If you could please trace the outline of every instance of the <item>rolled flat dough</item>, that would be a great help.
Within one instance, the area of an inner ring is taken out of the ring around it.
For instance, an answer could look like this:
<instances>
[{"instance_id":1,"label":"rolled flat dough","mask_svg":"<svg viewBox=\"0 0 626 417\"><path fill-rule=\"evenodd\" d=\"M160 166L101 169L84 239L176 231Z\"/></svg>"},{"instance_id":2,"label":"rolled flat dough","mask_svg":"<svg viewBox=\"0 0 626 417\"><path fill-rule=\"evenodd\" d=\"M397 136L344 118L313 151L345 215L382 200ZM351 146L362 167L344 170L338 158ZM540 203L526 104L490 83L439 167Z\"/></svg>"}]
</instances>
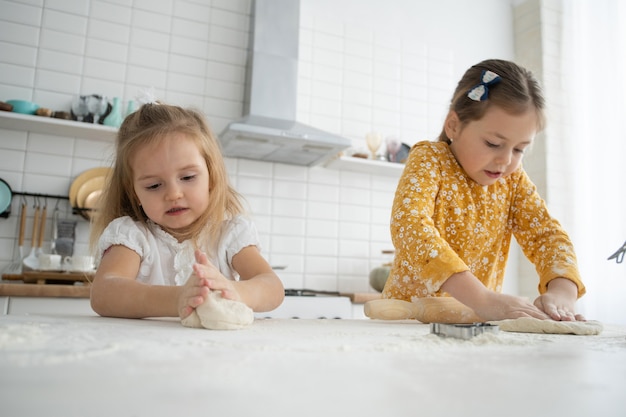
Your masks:
<instances>
[{"instance_id":1,"label":"rolled flat dough","mask_svg":"<svg viewBox=\"0 0 626 417\"><path fill-rule=\"evenodd\" d=\"M212 291L203 304L196 308L196 310L190 315L181 321L182 325L188 327L222 330L241 329L251 324L254 320L254 313L247 305L241 302L222 298L220 292Z\"/></svg>"},{"instance_id":2,"label":"rolled flat dough","mask_svg":"<svg viewBox=\"0 0 626 417\"><path fill-rule=\"evenodd\" d=\"M601 333L603 329L602 323L595 321L564 321L544 320L528 317L523 318L502 320L489 322L499 326L500 330L511 332L534 333L559 334L592 335L597 335Z\"/></svg>"}]
</instances>

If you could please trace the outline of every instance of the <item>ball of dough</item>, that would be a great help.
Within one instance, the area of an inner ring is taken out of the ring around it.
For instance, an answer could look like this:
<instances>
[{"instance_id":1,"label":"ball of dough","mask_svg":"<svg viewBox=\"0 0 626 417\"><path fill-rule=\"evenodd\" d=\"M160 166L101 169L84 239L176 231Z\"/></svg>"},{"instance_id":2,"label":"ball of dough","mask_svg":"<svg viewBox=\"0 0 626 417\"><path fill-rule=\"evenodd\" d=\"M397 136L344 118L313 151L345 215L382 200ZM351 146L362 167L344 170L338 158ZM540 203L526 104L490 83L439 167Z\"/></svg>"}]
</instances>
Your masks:
<instances>
[{"instance_id":1,"label":"ball of dough","mask_svg":"<svg viewBox=\"0 0 626 417\"><path fill-rule=\"evenodd\" d=\"M216 291L212 291L203 304L198 307L186 318L181 321L184 326L189 327L222 330L240 329L249 326L254 320L254 313L247 305L242 302L222 298L220 293Z\"/></svg>"}]
</instances>

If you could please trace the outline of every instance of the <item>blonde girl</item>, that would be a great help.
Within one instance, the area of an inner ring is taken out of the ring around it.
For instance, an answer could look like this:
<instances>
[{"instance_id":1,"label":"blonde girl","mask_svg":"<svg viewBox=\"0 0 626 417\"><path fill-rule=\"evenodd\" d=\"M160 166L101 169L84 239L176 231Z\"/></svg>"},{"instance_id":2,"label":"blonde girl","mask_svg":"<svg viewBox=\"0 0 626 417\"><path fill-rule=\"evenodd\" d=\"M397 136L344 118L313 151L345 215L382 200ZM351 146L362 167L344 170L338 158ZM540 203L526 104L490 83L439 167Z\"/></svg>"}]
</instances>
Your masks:
<instances>
[{"instance_id":1,"label":"blonde girl","mask_svg":"<svg viewBox=\"0 0 626 417\"><path fill-rule=\"evenodd\" d=\"M218 142L201 115L195 111L152 101L142 106L124 120L117 137L115 162L91 229L91 242L100 260L91 289L91 304L94 311L103 316L135 318L166 316L185 318L206 299L210 291L219 291L224 298L243 302L255 311L269 311L280 305L284 296L283 285L259 251L257 232L252 222L244 216L240 196L229 184Z\"/></svg>"},{"instance_id":2,"label":"blonde girl","mask_svg":"<svg viewBox=\"0 0 626 417\"><path fill-rule=\"evenodd\" d=\"M537 133L544 128L544 100L538 83L530 72L512 62L501 60L486 60L468 69L457 86L438 142L420 141L412 149L396 191L391 218L391 233L396 252L394 263L382 297L410 301L420 297L452 296L473 310L481 319L488 320L528 317L569 321L584 319L574 311L576 300L586 292L576 266L576 257L570 240L558 222L550 216L545 204L521 165L523 156L531 146ZM533 303L523 298L501 293L510 241L513 235L539 274L539 296Z\"/></svg>"}]
</instances>

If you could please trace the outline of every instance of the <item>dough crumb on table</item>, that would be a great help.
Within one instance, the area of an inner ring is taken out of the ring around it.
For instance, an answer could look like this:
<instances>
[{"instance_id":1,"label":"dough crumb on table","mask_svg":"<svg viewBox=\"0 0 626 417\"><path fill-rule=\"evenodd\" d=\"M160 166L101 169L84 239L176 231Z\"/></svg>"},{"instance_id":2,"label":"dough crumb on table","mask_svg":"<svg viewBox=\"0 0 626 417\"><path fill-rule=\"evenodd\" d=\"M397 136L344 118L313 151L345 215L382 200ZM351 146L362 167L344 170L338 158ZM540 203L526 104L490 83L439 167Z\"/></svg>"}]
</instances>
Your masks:
<instances>
[{"instance_id":1,"label":"dough crumb on table","mask_svg":"<svg viewBox=\"0 0 626 417\"><path fill-rule=\"evenodd\" d=\"M227 330L240 329L249 326L254 320L254 312L245 303L222 298L219 292L213 290L209 295L204 303L198 307L194 312L181 321L182 325L187 327L213 329L214 330Z\"/></svg>"},{"instance_id":2,"label":"dough crumb on table","mask_svg":"<svg viewBox=\"0 0 626 417\"><path fill-rule=\"evenodd\" d=\"M603 326L601 322L592 320L586 321L565 321L545 320L529 317L523 317L523 318L494 321L489 322L489 323L498 325L501 331L528 333L563 334L588 335L597 335L602 332Z\"/></svg>"}]
</instances>

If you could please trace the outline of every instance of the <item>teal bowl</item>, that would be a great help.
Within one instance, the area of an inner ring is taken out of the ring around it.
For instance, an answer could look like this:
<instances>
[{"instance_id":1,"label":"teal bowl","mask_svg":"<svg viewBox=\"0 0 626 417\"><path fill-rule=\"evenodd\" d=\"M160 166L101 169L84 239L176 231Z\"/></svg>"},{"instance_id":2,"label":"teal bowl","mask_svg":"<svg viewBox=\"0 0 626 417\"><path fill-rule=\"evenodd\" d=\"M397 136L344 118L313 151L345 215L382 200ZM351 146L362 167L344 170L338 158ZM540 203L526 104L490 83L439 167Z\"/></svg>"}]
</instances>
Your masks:
<instances>
[{"instance_id":1,"label":"teal bowl","mask_svg":"<svg viewBox=\"0 0 626 417\"><path fill-rule=\"evenodd\" d=\"M37 104L29 101L21 100L9 100L5 102L13 106L13 112L24 114L34 115L39 107Z\"/></svg>"}]
</instances>

